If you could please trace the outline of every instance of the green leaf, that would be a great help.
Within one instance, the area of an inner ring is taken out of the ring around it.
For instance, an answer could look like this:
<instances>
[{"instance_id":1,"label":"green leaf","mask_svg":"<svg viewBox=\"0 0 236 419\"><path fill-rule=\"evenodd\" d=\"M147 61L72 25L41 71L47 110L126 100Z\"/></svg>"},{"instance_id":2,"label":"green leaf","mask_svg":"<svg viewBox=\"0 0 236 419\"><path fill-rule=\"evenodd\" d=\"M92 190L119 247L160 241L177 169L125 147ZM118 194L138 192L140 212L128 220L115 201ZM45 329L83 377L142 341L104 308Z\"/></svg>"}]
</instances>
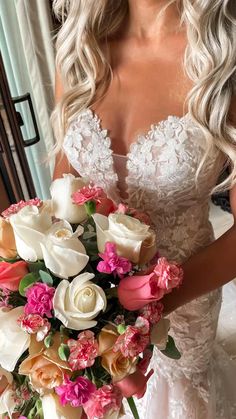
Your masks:
<instances>
[{"instance_id":1,"label":"green leaf","mask_svg":"<svg viewBox=\"0 0 236 419\"><path fill-rule=\"evenodd\" d=\"M181 354L180 353L175 345L174 339L169 335L168 336L168 340L167 345L165 349L166 350L161 350L162 353L168 357L172 359L173 359L177 360L181 358Z\"/></svg>"},{"instance_id":2,"label":"green leaf","mask_svg":"<svg viewBox=\"0 0 236 419\"><path fill-rule=\"evenodd\" d=\"M35 275L39 276L39 272L40 270L44 270L45 269L45 265L44 262L39 260L40 261L34 262L28 262L29 271L32 273L37 274Z\"/></svg>"},{"instance_id":3,"label":"green leaf","mask_svg":"<svg viewBox=\"0 0 236 419\"><path fill-rule=\"evenodd\" d=\"M117 330L120 335L124 333L125 332L127 328L126 325L122 324L120 324L117 326Z\"/></svg>"},{"instance_id":4,"label":"green leaf","mask_svg":"<svg viewBox=\"0 0 236 419\"><path fill-rule=\"evenodd\" d=\"M27 289L28 288L34 284L38 279L35 274L31 273L29 273L20 281L19 288L19 292L21 296L25 296L25 293Z\"/></svg>"},{"instance_id":5,"label":"green leaf","mask_svg":"<svg viewBox=\"0 0 236 419\"><path fill-rule=\"evenodd\" d=\"M12 263L12 264L21 260L19 257L18 257L11 259L0 257L0 262L4 261L5 262Z\"/></svg>"},{"instance_id":6,"label":"green leaf","mask_svg":"<svg viewBox=\"0 0 236 419\"><path fill-rule=\"evenodd\" d=\"M53 284L53 279L51 275L46 272L42 270L39 270L39 274L42 281L44 283L50 286L54 285Z\"/></svg>"},{"instance_id":7,"label":"green leaf","mask_svg":"<svg viewBox=\"0 0 236 419\"><path fill-rule=\"evenodd\" d=\"M58 354L61 360L66 361L67 361L70 355L70 350L68 346L68 345L61 343L60 347L58 349Z\"/></svg>"},{"instance_id":8,"label":"green leaf","mask_svg":"<svg viewBox=\"0 0 236 419\"><path fill-rule=\"evenodd\" d=\"M49 334L49 335L45 337L44 342L45 347L48 348L52 346L54 342L53 339L52 334Z\"/></svg>"}]
</instances>

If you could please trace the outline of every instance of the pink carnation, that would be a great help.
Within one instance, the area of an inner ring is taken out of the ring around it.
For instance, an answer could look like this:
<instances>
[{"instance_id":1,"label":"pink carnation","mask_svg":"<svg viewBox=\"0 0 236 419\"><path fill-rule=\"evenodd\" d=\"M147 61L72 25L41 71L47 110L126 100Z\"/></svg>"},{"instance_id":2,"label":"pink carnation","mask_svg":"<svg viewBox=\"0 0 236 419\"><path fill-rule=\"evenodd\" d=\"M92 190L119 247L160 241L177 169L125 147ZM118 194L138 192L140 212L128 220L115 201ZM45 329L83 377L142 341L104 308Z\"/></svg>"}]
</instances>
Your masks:
<instances>
[{"instance_id":1,"label":"pink carnation","mask_svg":"<svg viewBox=\"0 0 236 419\"><path fill-rule=\"evenodd\" d=\"M96 389L95 385L85 377L78 377L73 381L69 380L69 376L65 375L64 378L63 384L55 388L56 393L60 396L60 402L62 406L69 404L73 407L77 407L81 406L89 400Z\"/></svg>"},{"instance_id":2,"label":"pink carnation","mask_svg":"<svg viewBox=\"0 0 236 419\"><path fill-rule=\"evenodd\" d=\"M81 332L78 336L78 340L69 339L67 343L70 350L70 355L68 361L72 371L86 369L84 368L90 367L95 363L95 359L98 355L98 344L96 340L92 331L86 330L88 331Z\"/></svg>"},{"instance_id":3,"label":"pink carnation","mask_svg":"<svg viewBox=\"0 0 236 419\"><path fill-rule=\"evenodd\" d=\"M118 206L116 212L119 213L123 214L127 214L129 210L129 207L126 205L122 203L118 204Z\"/></svg>"},{"instance_id":4,"label":"pink carnation","mask_svg":"<svg viewBox=\"0 0 236 419\"><path fill-rule=\"evenodd\" d=\"M158 323L162 316L163 311L164 307L162 303L159 301L154 301L144 306L140 311L140 315L146 319L152 324L154 324Z\"/></svg>"},{"instance_id":5,"label":"pink carnation","mask_svg":"<svg viewBox=\"0 0 236 419\"><path fill-rule=\"evenodd\" d=\"M87 415L88 419L93 419L95 418L100 419L109 414L110 416L114 412L120 411L122 400L122 395L120 391L116 386L110 385L105 385L100 388L93 393L88 401L83 407Z\"/></svg>"},{"instance_id":6,"label":"pink carnation","mask_svg":"<svg viewBox=\"0 0 236 419\"><path fill-rule=\"evenodd\" d=\"M90 184L87 186L85 186L80 189L72 194L72 199L74 204L81 205L85 204L88 201L95 201L96 203L100 203L102 198L106 197L105 196L103 189L99 187Z\"/></svg>"},{"instance_id":7,"label":"pink carnation","mask_svg":"<svg viewBox=\"0 0 236 419\"><path fill-rule=\"evenodd\" d=\"M118 274L119 277L121 277L125 274L131 271L132 267L132 266L131 262L127 259L123 257L118 256L116 252L116 246L114 243L108 242L105 245L105 252L103 253L99 253L99 255L103 260L98 263L97 268L98 272L109 273L107 274L113 273Z\"/></svg>"},{"instance_id":8,"label":"pink carnation","mask_svg":"<svg viewBox=\"0 0 236 419\"><path fill-rule=\"evenodd\" d=\"M0 287L0 307L5 307L12 308L12 307L9 303L9 299L11 295L11 291L7 289L2 287L1 289Z\"/></svg>"},{"instance_id":9,"label":"pink carnation","mask_svg":"<svg viewBox=\"0 0 236 419\"><path fill-rule=\"evenodd\" d=\"M5 218L9 218L10 216L19 212L23 207L28 206L35 206L39 207L42 205L43 201L42 202L39 198L36 198L25 201L22 200L15 204L12 204L10 207L3 211L1 215Z\"/></svg>"},{"instance_id":10,"label":"pink carnation","mask_svg":"<svg viewBox=\"0 0 236 419\"><path fill-rule=\"evenodd\" d=\"M183 278L183 271L182 267L178 264L174 262L168 262L167 258L162 257L160 259L159 257L157 264L154 269L155 274L158 276L158 287L165 290L166 291L170 291L174 288L178 287L182 282Z\"/></svg>"},{"instance_id":11,"label":"pink carnation","mask_svg":"<svg viewBox=\"0 0 236 419\"><path fill-rule=\"evenodd\" d=\"M119 204L116 212L123 214L125 214L133 217L137 219L141 222L148 225L151 225L151 220L149 216L145 213L136 209L132 208L130 208L126 205L121 203L122 204Z\"/></svg>"},{"instance_id":12,"label":"pink carnation","mask_svg":"<svg viewBox=\"0 0 236 419\"><path fill-rule=\"evenodd\" d=\"M25 315L34 314L38 314L42 316L46 315L48 318L52 317L51 311L53 308L53 302L52 302L55 291L56 288L50 287L46 284L42 283L35 283L34 285L27 289L26 294L27 302L24 308Z\"/></svg>"},{"instance_id":13,"label":"pink carnation","mask_svg":"<svg viewBox=\"0 0 236 419\"><path fill-rule=\"evenodd\" d=\"M121 351L124 357L135 357L142 353L150 342L150 335L149 331L150 329L148 320L147 320L142 317L138 317L135 326L128 326L125 332L119 336L115 343L113 350L115 352Z\"/></svg>"},{"instance_id":14,"label":"pink carnation","mask_svg":"<svg viewBox=\"0 0 236 419\"><path fill-rule=\"evenodd\" d=\"M30 334L37 334L37 341L42 341L48 333L51 327L51 325L47 319L40 316L41 315L35 314L29 314L28 316L24 315L20 316L17 322L24 331Z\"/></svg>"}]
</instances>

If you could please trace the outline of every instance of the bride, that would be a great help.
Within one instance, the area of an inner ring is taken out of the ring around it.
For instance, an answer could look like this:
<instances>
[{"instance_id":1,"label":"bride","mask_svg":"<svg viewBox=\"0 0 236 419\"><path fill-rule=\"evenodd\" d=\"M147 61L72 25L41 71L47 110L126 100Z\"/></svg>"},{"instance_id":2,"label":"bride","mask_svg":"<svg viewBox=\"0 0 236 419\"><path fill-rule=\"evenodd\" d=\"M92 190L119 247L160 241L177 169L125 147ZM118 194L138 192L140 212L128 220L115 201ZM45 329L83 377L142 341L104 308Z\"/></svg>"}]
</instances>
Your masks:
<instances>
[{"instance_id":1,"label":"bride","mask_svg":"<svg viewBox=\"0 0 236 419\"><path fill-rule=\"evenodd\" d=\"M236 365L215 342L216 329L221 302L221 287L236 276L236 225L215 241L209 220L209 198L212 191L230 189L232 213L236 216L236 92L234 88L236 81L236 0L54 0L53 6L56 15L63 23L57 37L56 47L57 51L56 105L51 118L57 142L55 150L57 154L54 178L70 172L78 176L87 176L106 191L108 196L116 202L123 201L148 213L156 230L160 254L181 262L184 270L184 281L180 289L167 295L164 300L165 312L171 320L171 332L182 355L178 362L154 353L152 363L155 372L149 382L145 397L139 403L141 419L236 419ZM219 176L226 164L231 166L231 174L223 183L216 185Z\"/></svg>"}]
</instances>

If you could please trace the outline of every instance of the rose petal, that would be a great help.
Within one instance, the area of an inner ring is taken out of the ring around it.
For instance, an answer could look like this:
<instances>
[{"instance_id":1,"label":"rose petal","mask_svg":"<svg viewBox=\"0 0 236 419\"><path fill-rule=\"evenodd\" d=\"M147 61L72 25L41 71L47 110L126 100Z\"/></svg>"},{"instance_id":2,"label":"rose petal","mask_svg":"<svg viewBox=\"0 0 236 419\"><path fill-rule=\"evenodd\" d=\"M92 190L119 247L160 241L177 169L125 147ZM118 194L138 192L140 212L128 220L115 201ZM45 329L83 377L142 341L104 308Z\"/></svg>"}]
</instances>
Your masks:
<instances>
[{"instance_id":1,"label":"rose petal","mask_svg":"<svg viewBox=\"0 0 236 419\"><path fill-rule=\"evenodd\" d=\"M30 336L25 332L21 329L17 322L18 318L22 315L24 311L24 307L18 307L11 310L2 308L0 308L0 363L2 367L8 371L13 371L19 358L29 346L30 340Z\"/></svg>"}]
</instances>

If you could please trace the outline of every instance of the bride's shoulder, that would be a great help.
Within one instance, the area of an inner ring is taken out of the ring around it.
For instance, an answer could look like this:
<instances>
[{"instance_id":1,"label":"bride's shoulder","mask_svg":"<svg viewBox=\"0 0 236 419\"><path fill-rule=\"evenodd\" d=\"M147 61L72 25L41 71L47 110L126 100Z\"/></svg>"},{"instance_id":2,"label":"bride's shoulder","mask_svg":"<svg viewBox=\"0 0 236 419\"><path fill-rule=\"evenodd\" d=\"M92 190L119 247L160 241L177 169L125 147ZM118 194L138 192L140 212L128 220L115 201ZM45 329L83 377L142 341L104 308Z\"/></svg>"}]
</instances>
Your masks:
<instances>
[{"instance_id":1,"label":"bride's shoulder","mask_svg":"<svg viewBox=\"0 0 236 419\"><path fill-rule=\"evenodd\" d=\"M55 104L60 101L64 93L64 88L62 79L61 74L58 68L56 68L55 73L55 89L54 94Z\"/></svg>"}]
</instances>

